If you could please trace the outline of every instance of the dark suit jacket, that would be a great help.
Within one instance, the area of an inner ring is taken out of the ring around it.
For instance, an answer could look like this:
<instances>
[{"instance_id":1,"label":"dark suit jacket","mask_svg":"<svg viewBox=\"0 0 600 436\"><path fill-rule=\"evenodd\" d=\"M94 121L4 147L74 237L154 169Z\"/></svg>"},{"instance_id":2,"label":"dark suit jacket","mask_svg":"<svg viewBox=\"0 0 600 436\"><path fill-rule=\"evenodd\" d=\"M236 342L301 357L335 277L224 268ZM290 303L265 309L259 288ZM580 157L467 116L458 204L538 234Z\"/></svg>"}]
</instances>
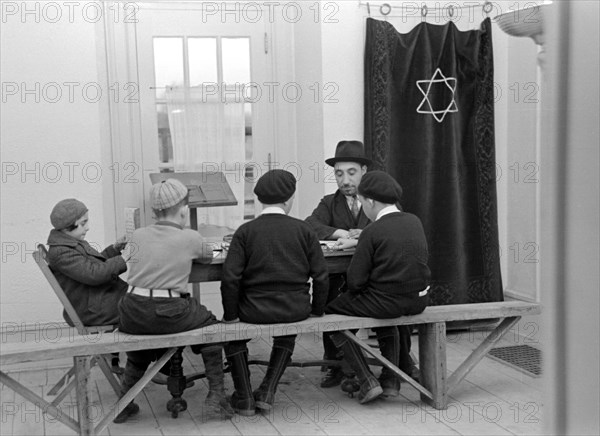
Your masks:
<instances>
[{"instance_id":1,"label":"dark suit jacket","mask_svg":"<svg viewBox=\"0 0 600 436\"><path fill-rule=\"evenodd\" d=\"M340 229L348 230L351 229L362 229L368 225L371 221L366 216L361 208L357 219L354 218L347 203L346 198L338 189L334 194L327 195L323 197L318 206L306 220L316 232L319 239L324 240L329 239L335 230Z\"/></svg>"}]
</instances>

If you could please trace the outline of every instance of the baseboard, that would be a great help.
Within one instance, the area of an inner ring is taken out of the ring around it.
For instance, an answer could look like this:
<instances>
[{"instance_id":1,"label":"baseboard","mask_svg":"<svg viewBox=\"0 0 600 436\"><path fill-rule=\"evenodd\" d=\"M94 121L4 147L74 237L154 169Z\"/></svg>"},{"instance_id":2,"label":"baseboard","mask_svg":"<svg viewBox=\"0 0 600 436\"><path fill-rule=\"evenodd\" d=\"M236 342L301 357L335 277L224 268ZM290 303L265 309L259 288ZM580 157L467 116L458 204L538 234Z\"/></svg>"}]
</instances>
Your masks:
<instances>
[{"instance_id":1,"label":"baseboard","mask_svg":"<svg viewBox=\"0 0 600 436\"><path fill-rule=\"evenodd\" d=\"M529 295L519 291L511 289L506 289L505 288L504 293L505 298L515 300L530 302L537 302L536 298L532 297Z\"/></svg>"}]
</instances>

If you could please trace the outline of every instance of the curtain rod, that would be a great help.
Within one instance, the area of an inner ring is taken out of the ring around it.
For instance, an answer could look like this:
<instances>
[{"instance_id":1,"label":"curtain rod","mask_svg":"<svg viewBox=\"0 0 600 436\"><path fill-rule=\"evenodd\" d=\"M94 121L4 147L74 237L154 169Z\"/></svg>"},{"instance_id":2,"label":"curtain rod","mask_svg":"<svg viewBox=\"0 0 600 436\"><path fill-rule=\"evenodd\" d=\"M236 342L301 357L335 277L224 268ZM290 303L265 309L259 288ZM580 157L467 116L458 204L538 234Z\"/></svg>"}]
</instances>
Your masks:
<instances>
[{"instance_id":1,"label":"curtain rod","mask_svg":"<svg viewBox=\"0 0 600 436\"><path fill-rule=\"evenodd\" d=\"M493 11L494 7L491 1L484 1L486 2L462 6L452 4L452 3L444 7L436 5L435 7L428 7L425 3L419 8L414 9L415 11L420 9L420 14L423 19L429 14L435 15L436 10L440 13L446 12L447 16L452 17L454 16L454 11L458 9L471 9L477 7L481 7L482 11L487 15ZM367 8L369 16L371 16L371 6L378 7L381 15L386 16L390 14L393 9L398 9L407 10L406 5L391 5L388 3L373 3L368 1L366 2L359 0L359 7L363 6ZM413 6L417 2L411 2Z\"/></svg>"}]
</instances>

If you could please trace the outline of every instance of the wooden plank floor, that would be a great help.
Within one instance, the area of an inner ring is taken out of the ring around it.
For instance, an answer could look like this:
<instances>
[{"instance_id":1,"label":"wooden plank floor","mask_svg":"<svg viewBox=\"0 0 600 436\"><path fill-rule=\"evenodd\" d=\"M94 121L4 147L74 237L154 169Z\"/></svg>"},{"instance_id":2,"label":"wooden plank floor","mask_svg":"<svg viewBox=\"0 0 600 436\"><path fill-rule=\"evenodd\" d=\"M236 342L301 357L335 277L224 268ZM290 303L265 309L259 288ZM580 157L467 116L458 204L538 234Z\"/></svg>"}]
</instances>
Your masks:
<instances>
[{"instance_id":1,"label":"wooden plank floor","mask_svg":"<svg viewBox=\"0 0 600 436\"><path fill-rule=\"evenodd\" d=\"M323 389L319 388L319 380L322 375L318 367L288 368L281 380L274 409L269 414L252 417L236 416L230 420L208 420L203 415L201 406L207 392L206 380L202 379L183 394L188 403L188 410L180 414L179 419L172 419L164 406L170 397L166 388L151 383L136 400L142 411L133 421L120 425L112 424L101 434L118 435L344 435L467 435L540 434L542 430L542 378L534 378L501 363L486 357L451 394L449 408L440 412L420 402L418 391L403 383L400 397L392 399L379 399L364 406L342 392L339 388ZM3 436L58 435L74 434L70 429L35 408L32 404L2 385L0 389L2 414L0 432ZM11 376L33 388L37 393L50 400L46 393L63 372L65 368L45 367L23 371L11 370ZM448 333L448 369L452 372L481 341L484 335L477 332ZM302 335L297 342L293 360L319 359L323 353L320 338L313 335ZM99 412L115 399L115 395L98 370L93 370L94 387L92 409ZM271 344L261 339L253 341L249 345L251 357L268 360ZM190 373L203 368L201 357L185 350L185 371ZM75 399L71 395L62 402L60 412L76 417ZM252 386L258 386L265 371L264 366L251 366ZM233 389L230 375L226 374L226 388L230 394ZM418 355L418 339L413 335L413 354Z\"/></svg>"}]
</instances>

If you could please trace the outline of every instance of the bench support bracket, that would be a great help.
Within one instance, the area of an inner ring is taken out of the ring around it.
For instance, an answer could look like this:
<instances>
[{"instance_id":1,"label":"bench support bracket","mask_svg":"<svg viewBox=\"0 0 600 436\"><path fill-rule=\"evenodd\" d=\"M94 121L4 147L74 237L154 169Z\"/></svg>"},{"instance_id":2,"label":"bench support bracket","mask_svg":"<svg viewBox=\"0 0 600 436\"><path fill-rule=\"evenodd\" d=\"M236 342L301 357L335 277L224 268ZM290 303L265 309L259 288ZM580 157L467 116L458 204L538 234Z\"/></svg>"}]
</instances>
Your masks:
<instances>
[{"instance_id":1,"label":"bench support bracket","mask_svg":"<svg viewBox=\"0 0 600 436\"><path fill-rule=\"evenodd\" d=\"M137 396L158 372L162 367L173 355L178 349L178 347L174 347L168 349L154 364L147 369L144 375L117 403L113 405L103 418L97 425L94 430L95 434L101 433L112 420Z\"/></svg>"},{"instance_id":2,"label":"bench support bracket","mask_svg":"<svg viewBox=\"0 0 600 436\"><path fill-rule=\"evenodd\" d=\"M35 405L46 414L56 419L74 431L80 433L79 424L67 414L60 410L54 403L50 403L0 370L0 382Z\"/></svg>"},{"instance_id":3,"label":"bench support bracket","mask_svg":"<svg viewBox=\"0 0 600 436\"><path fill-rule=\"evenodd\" d=\"M515 317L508 317L502 320L499 324L469 356L452 374L448 379L447 386L447 391L449 392L461 382L466 376L482 359L491 349L504 335L509 330L521 319L520 315Z\"/></svg>"}]
</instances>

